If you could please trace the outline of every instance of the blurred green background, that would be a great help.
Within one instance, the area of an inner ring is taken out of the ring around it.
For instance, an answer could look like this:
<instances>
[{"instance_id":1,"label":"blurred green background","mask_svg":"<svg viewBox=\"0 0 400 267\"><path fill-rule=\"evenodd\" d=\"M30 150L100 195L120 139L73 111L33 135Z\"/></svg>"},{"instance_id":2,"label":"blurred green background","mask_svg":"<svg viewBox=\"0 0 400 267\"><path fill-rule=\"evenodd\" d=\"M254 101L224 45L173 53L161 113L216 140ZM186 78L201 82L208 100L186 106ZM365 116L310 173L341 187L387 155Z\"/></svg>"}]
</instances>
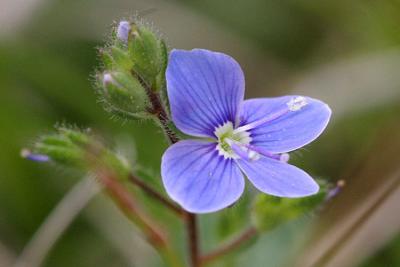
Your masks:
<instances>
[{"instance_id":1,"label":"blurred green background","mask_svg":"<svg viewBox=\"0 0 400 267\"><path fill-rule=\"evenodd\" d=\"M391 267L400 266L400 215L398 211L400 170L400 0L308 1L237 0L233 1L211 0L196 1L126 0L78 0L72 1L50 0L0 0L0 152L0 266L23 266L14 264L28 242L46 217L63 197L83 177L80 173L26 161L20 157L20 149L27 146L43 131L50 131L57 122L66 122L93 129L107 140L124 140L113 144L137 152L137 163L155 173L159 171L160 157L166 146L161 133L149 122L125 123L111 118L99 105L91 85L91 78L98 63L96 48L104 44L114 21L137 14L155 26L171 48L206 48L227 53L237 59L244 69L247 87L246 97L276 96L290 93L303 94L324 100L333 108L332 122L321 138L310 146L293 154L291 162L303 168L313 175L332 181L345 179L347 184L342 193L321 212L321 216L302 218L263 235L251 247L237 253L218 266L334 266ZM93 199L50 250L41 266L162 266L160 259L107 199L100 195ZM227 210L218 215L201 216L202 247L207 251L251 220L249 216L234 217L235 212ZM184 251L185 244L177 222L172 219L162 221L177 231L176 244Z\"/></svg>"}]
</instances>

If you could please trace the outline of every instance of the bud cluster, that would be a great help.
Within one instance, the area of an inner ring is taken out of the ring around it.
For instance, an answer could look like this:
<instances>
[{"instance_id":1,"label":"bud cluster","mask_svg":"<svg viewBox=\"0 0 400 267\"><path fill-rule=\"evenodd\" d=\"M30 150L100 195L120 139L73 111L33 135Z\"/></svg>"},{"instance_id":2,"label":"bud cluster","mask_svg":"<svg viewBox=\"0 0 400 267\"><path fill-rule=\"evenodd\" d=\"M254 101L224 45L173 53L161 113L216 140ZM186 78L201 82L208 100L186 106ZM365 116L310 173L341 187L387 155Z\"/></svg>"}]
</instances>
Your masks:
<instances>
[{"instance_id":1,"label":"bud cluster","mask_svg":"<svg viewBox=\"0 0 400 267\"><path fill-rule=\"evenodd\" d=\"M45 162L49 161L86 171L94 172L103 171L100 169L105 169L110 170L115 173L117 177L126 177L131 169L127 160L122 155L107 148L91 134L89 130L83 131L73 128L63 126L57 128L57 132L41 136L37 142L35 142L31 150L23 149L21 153L23 157L34 161Z\"/></svg>"},{"instance_id":2,"label":"bud cluster","mask_svg":"<svg viewBox=\"0 0 400 267\"><path fill-rule=\"evenodd\" d=\"M144 118L149 115L152 106L149 98L152 94L165 89L165 72L168 54L165 44L148 26L136 24L129 21L121 21L114 30L113 38L108 46L100 50L101 56L103 63L103 69L97 76L97 85L100 89L99 92L107 110L117 116L124 118Z\"/></svg>"}]
</instances>

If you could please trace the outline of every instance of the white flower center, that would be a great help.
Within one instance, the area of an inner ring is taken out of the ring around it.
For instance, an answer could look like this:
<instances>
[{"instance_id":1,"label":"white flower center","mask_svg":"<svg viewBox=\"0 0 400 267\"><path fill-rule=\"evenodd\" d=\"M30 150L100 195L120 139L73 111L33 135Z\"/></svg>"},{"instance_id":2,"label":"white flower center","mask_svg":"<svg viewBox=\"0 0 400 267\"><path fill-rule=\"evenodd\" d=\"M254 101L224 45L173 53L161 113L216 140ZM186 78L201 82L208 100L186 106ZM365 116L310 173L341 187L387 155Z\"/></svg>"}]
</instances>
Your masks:
<instances>
[{"instance_id":1,"label":"white flower center","mask_svg":"<svg viewBox=\"0 0 400 267\"><path fill-rule=\"evenodd\" d=\"M246 146L250 144L251 140L250 133L246 131L235 132L232 122L228 121L221 126L217 127L214 132L215 136L218 138L218 142L217 149L220 155L224 156L225 159L231 158L236 159L241 157L236 153L232 147L234 145L240 149L246 149L245 145Z\"/></svg>"}]
</instances>

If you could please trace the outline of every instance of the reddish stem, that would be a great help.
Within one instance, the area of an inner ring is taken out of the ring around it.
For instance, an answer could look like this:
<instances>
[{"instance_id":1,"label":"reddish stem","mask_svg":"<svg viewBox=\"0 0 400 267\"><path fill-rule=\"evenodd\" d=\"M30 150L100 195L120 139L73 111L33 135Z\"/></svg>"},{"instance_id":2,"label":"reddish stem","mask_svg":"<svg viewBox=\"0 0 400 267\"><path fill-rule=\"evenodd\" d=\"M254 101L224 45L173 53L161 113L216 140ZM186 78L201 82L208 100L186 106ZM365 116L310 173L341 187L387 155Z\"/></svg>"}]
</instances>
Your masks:
<instances>
[{"instance_id":1,"label":"reddish stem","mask_svg":"<svg viewBox=\"0 0 400 267\"><path fill-rule=\"evenodd\" d=\"M161 246L166 246L167 242L166 235L159 230L150 220L139 208L136 204L132 196L117 180L113 178L109 175L103 173L98 176L105 187L107 191L112 197L112 198L125 214L131 219L135 221L145 233L148 240L152 244L157 248Z\"/></svg>"},{"instance_id":2,"label":"reddish stem","mask_svg":"<svg viewBox=\"0 0 400 267\"><path fill-rule=\"evenodd\" d=\"M187 227L188 238L190 249L190 253L191 257L190 258L192 267L200 267L201 265L199 254L197 227L197 222L196 215L191 213L187 213L187 219L186 223Z\"/></svg>"},{"instance_id":3,"label":"reddish stem","mask_svg":"<svg viewBox=\"0 0 400 267\"><path fill-rule=\"evenodd\" d=\"M181 217L184 218L186 217L186 212L181 208L177 205L165 197L153 188L131 173L129 176L129 180L134 184L140 188L146 193L150 196L157 200L162 204Z\"/></svg>"},{"instance_id":4,"label":"reddish stem","mask_svg":"<svg viewBox=\"0 0 400 267\"><path fill-rule=\"evenodd\" d=\"M163 130L169 140L171 144L175 144L180 140L173 130L171 130L169 126L170 120L158 93L157 93L139 76L134 73L131 74L137 77L146 90L148 96L151 103L151 107L148 111L152 114L155 115L160 123ZM196 215L182 210L182 218L186 220L188 241L190 249L190 259L192 267L199 267L200 265L199 252L197 230L196 219ZM170 203L165 201L163 197L161 198L159 194L140 183L140 186L148 193L155 197L160 201L170 208L176 210L172 205L166 203Z\"/></svg>"}]
</instances>

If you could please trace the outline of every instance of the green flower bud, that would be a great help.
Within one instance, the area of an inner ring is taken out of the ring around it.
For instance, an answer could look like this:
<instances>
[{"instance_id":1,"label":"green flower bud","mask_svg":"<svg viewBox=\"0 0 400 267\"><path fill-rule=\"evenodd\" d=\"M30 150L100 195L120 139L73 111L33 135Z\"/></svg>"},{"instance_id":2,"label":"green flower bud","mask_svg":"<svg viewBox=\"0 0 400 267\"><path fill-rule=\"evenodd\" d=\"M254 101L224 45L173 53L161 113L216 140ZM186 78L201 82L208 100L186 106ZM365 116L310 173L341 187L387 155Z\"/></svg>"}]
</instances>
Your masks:
<instances>
[{"instance_id":1,"label":"green flower bud","mask_svg":"<svg viewBox=\"0 0 400 267\"><path fill-rule=\"evenodd\" d=\"M38 142L35 146L34 151L43 155L47 155L52 161L65 165L72 166L78 168L82 168L85 166L82 166L85 153L81 149L74 147L69 148L61 146L53 145L46 145Z\"/></svg>"},{"instance_id":2,"label":"green flower bud","mask_svg":"<svg viewBox=\"0 0 400 267\"><path fill-rule=\"evenodd\" d=\"M104 68L106 69L113 70L111 69L117 70L121 70L129 73L131 72L133 67L133 63L130 57L129 52L125 47L121 47L120 45L116 44L115 45L105 48L100 49L99 52L100 57L103 63Z\"/></svg>"},{"instance_id":3,"label":"green flower bud","mask_svg":"<svg viewBox=\"0 0 400 267\"><path fill-rule=\"evenodd\" d=\"M88 134L90 132L89 128L88 130L84 132L62 126L57 128L60 133L59 137L60 136L61 136L67 139L72 143L79 145L81 145L86 146L90 144L90 138Z\"/></svg>"},{"instance_id":4,"label":"green flower bud","mask_svg":"<svg viewBox=\"0 0 400 267\"><path fill-rule=\"evenodd\" d=\"M128 40L128 46L130 57L133 63L133 70L145 83L148 86L153 90L159 90L162 82L159 80L164 78L159 76L164 75L167 59L167 54L164 42L157 37L150 29L145 26L132 25L132 28L130 32L131 36Z\"/></svg>"},{"instance_id":5,"label":"green flower bud","mask_svg":"<svg viewBox=\"0 0 400 267\"><path fill-rule=\"evenodd\" d=\"M109 49L108 49L103 48L99 49L99 55L105 69L110 69L114 68L115 65L114 60L109 50Z\"/></svg>"},{"instance_id":6,"label":"green flower bud","mask_svg":"<svg viewBox=\"0 0 400 267\"><path fill-rule=\"evenodd\" d=\"M106 171L122 179L126 179L131 169L128 160L121 155L107 148L86 131L82 131L62 126L58 128L56 133L48 135L43 135L34 145L33 150L23 149L21 153L23 157L33 161L42 162L50 161L67 166L90 172L97 173L102 171Z\"/></svg>"},{"instance_id":7,"label":"green flower bud","mask_svg":"<svg viewBox=\"0 0 400 267\"><path fill-rule=\"evenodd\" d=\"M155 87L156 90L161 90L160 94L163 100L167 102L168 100L166 89L166 80L165 75L168 62L168 50L166 45L164 41L162 39L161 42L161 51L160 49L161 55L161 69L159 73L156 78L156 82Z\"/></svg>"},{"instance_id":8,"label":"green flower bud","mask_svg":"<svg viewBox=\"0 0 400 267\"><path fill-rule=\"evenodd\" d=\"M149 105L148 97L145 90L138 80L128 73L119 71L115 71L110 73L104 73L102 79L103 88L104 90L102 94L109 110L116 115L124 117L142 118L146 116Z\"/></svg>"},{"instance_id":9,"label":"green flower bud","mask_svg":"<svg viewBox=\"0 0 400 267\"><path fill-rule=\"evenodd\" d=\"M112 58L115 68L124 70L128 72L130 72L132 70L133 66L133 62L132 62L128 53L128 51L116 46L112 46L110 49L110 54Z\"/></svg>"},{"instance_id":10,"label":"green flower bud","mask_svg":"<svg viewBox=\"0 0 400 267\"><path fill-rule=\"evenodd\" d=\"M76 167L81 168L83 167L84 160L86 153L85 151L86 147L90 145L90 139L87 133L79 131L74 129L70 129L63 126L58 128L58 132L53 134L45 135L41 136L39 140L35 144L33 150L35 154L44 155L48 156L48 158L55 162L61 163L62 164Z\"/></svg>"},{"instance_id":11,"label":"green flower bud","mask_svg":"<svg viewBox=\"0 0 400 267\"><path fill-rule=\"evenodd\" d=\"M319 193L308 197L300 198L282 198L264 194L260 194L256 196L254 202L253 201L252 214L253 222L259 231L268 231L272 230L280 225L298 218L313 211L318 205L322 203L327 193L326 184L322 184Z\"/></svg>"}]
</instances>

